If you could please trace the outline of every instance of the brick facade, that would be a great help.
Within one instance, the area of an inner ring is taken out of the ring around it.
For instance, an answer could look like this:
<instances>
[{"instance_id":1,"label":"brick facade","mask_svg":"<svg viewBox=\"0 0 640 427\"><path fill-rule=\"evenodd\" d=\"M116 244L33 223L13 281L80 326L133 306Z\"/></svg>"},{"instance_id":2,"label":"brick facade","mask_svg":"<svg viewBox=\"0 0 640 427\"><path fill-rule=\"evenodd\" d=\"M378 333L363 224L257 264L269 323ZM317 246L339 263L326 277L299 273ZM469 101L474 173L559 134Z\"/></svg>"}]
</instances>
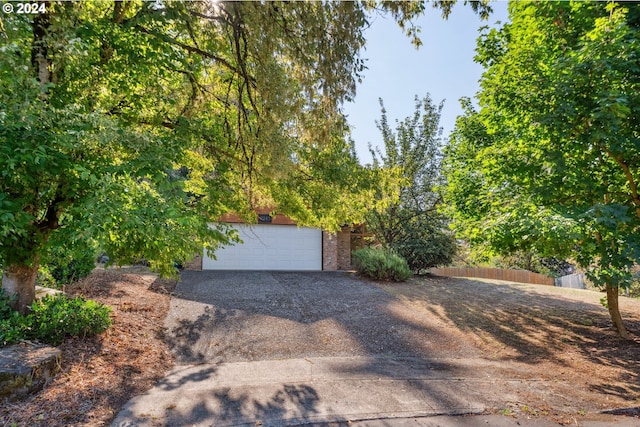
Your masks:
<instances>
[{"instance_id":1,"label":"brick facade","mask_svg":"<svg viewBox=\"0 0 640 427\"><path fill-rule=\"evenodd\" d=\"M260 215L263 214L271 216L271 220L270 224L277 225L296 225L296 222L284 215L281 214L270 215L274 212L272 210L265 208L260 209L256 209L256 215ZM232 223L246 223L246 220L242 217L236 214L232 213L228 213L219 218L219 222Z\"/></svg>"},{"instance_id":2,"label":"brick facade","mask_svg":"<svg viewBox=\"0 0 640 427\"><path fill-rule=\"evenodd\" d=\"M184 266L185 270L192 270L201 271L202 269L202 256L198 254L196 254L193 259L187 262L186 262Z\"/></svg>"},{"instance_id":3,"label":"brick facade","mask_svg":"<svg viewBox=\"0 0 640 427\"><path fill-rule=\"evenodd\" d=\"M351 228L346 226L336 233L332 233L323 231L322 240L322 245L323 261L322 259L323 270L331 271L342 270L349 270L352 268L351 261Z\"/></svg>"},{"instance_id":4,"label":"brick facade","mask_svg":"<svg viewBox=\"0 0 640 427\"><path fill-rule=\"evenodd\" d=\"M334 271L338 270L338 238L336 234L324 231L322 233L322 269L326 271Z\"/></svg>"},{"instance_id":5,"label":"brick facade","mask_svg":"<svg viewBox=\"0 0 640 427\"><path fill-rule=\"evenodd\" d=\"M351 257L351 227L344 226L341 231L337 233L337 270L352 270Z\"/></svg>"}]
</instances>

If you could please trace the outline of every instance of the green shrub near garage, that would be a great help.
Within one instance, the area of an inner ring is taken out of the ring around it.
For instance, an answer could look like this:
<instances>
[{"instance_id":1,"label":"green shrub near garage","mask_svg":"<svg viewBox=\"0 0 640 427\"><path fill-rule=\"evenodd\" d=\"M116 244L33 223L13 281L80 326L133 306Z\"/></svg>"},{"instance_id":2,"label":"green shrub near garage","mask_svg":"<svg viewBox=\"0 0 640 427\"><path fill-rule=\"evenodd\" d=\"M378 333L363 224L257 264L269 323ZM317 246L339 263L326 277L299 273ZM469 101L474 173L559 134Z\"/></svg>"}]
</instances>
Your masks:
<instances>
[{"instance_id":1,"label":"green shrub near garage","mask_svg":"<svg viewBox=\"0 0 640 427\"><path fill-rule=\"evenodd\" d=\"M404 281L411 277L412 273L406 260L390 249L369 247L361 249L352 252L352 257L355 268L362 274L376 280L381 280Z\"/></svg>"}]
</instances>

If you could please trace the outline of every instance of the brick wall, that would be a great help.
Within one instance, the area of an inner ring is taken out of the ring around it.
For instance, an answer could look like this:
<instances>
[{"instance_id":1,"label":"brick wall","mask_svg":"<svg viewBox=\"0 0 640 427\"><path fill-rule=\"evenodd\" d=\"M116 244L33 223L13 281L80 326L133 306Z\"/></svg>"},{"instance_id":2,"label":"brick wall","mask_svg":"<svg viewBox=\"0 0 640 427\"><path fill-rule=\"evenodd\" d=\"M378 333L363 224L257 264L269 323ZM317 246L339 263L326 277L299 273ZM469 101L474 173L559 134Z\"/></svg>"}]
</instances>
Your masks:
<instances>
[{"instance_id":1,"label":"brick wall","mask_svg":"<svg viewBox=\"0 0 640 427\"><path fill-rule=\"evenodd\" d=\"M195 257L190 261L186 262L184 266L185 270L194 270L201 271L202 269L202 256L198 254L198 255L193 256Z\"/></svg>"},{"instance_id":2,"label":"brick wall","mask_svg":"<svg viewBox=\"0 0 640 427\"><path fill-rule=\"evenodd\" d=\"M328 271L333 271L338 270L338 239L336 234L324 231L322 233L322 269Z\"/></svg>"},{"instance_id":3,"label":"brick wall","mask_svg":"<svg viewBox=\"0 0 640 427\"><path fill-rule=\"evenodd\" d=\"M344 270L351 270L351 231L350 227L343 227L341 231L334 233L323 231L322 238L322 268L327 271Z\"/></svg>"},{"instance_id":4,"label":"brick wall","mask_svg":"<svg viewBox=\"0 0 640 427\"><path fill-rule=\"evenodd\" d=\"M296 222L284 215L280 214L276 214L272 216L270 224L279 225L296 225ZM242 217L234 213L226 213L217 220L221 222L232 223L246 223L246 220ZM257 221L257 215L264 214L271 214L273 210L266 208L260 208L256 210L256 223Z\"/></svg>"},{"instance_id":5,"label":"brick wall","mask_svg":"<svg viewBox=\"0 0 640 427\"><path fill-rule=\"evenodd\" d=\"M351 227L343 227L341 231L337 233L337 270L352 270L351 259Z\"/></svg>"}]
</instances>

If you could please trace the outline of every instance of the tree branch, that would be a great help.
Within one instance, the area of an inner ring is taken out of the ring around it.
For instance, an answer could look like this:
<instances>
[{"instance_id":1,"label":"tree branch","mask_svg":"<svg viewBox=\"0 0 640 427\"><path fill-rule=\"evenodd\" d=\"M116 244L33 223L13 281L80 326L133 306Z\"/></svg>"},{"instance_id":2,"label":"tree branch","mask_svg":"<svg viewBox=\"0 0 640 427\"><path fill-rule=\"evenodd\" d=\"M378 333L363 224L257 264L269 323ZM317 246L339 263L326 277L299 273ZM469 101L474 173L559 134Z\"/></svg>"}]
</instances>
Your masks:
<instances>
[{"instance_id":1,"label":"tree branch","mask_svg":"<svg viewBox=\"0 0 640 427\"><path fill-rule=\"evenodd\" d=\"M625 175L630 188L632 201L636 209L636 214L640 219L640 198L638 194L638 188L631 171L628 165L623 160L622 156L614 154L613 152L606 147L600 144L601 149L619 165L622 169Z\"/></svg>"},{"instance_id":2,"label":"tree branch","mask_svg":"<svg viewBox=\"0 0 640 427\"><path fill-rule=\"evenodd\" d=\"M225 59L217 55L194 46L183 43L165 34L150 30L136 23L135 28L145 34L147 34L157 38L163 41L179 47L187 51L215 61L223 65L234 72L242 75L241 71L235 66ZM253 82L253 78L249 77Z\"/></svg>"}]
</instances>

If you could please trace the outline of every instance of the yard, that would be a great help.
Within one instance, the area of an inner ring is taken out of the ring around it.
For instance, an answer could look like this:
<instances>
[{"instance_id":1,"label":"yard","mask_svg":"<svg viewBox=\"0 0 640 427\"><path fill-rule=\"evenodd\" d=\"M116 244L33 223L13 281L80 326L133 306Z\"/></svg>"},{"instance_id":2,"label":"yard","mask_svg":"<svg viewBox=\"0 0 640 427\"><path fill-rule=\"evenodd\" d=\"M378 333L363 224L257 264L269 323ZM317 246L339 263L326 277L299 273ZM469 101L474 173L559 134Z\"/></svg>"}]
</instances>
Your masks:
<instances>
[{"instance_id":1,"label":"yard","mask_svg":"<svg viewBox=\"0 0 640 427\"><path fill-rule=\"evenodd\" d=\"M611 327L607 311L598 303L602 294L542 286L422 276L400 284L393 283L373 284L390 294L387 310L412 328L400 332L423 338L422 346L434 357L454 357L500 361L500 375L522 380L540 380L541 386L534 389L514 388L514 399L496 405L492 412L519 417L549 417L561 423L572 424L587 414L618 409L637 416L640 405L640 343L620 341ZM23 402L5 403L0 407L2 425L90 426L107 425L127 399L151 387L175 362L162 329L174 283L156 279L146 271L110 270L99 271L69 289L71 293L95 299L113 307L114 326L102 336L84 341L72 340L63 343L63 370L45 390ZM621 298L621 307L629 329L637 338L640 334L640 300Z\"/></svg>"},{"instance_id":2,"label":"yard","mask_svg":"<svg viewBox=\"0 0 640 427\"><path fill-rule=\"evenodd\" d=\"M636 338L635 342L624 342L617 337L607 311L600 303L603 293L537 285L511 284L505 282L431 277L415 279L405 284L381 284L386 291L419 310L429 310L433 324L443 329L453 342L460 340L472 345L480 351L482 358L504 361L506 366L525 368L517 373L518 377L551 381L555 386L543 393L538 390L520 395L518 401L508 402L500 410L507 413L558 414L569 408L575 408L576 414L614 409L627 408L625 412L640 416L640 300L621 297L621 309L629 330Z\"/></svg>"}]
</instances>

